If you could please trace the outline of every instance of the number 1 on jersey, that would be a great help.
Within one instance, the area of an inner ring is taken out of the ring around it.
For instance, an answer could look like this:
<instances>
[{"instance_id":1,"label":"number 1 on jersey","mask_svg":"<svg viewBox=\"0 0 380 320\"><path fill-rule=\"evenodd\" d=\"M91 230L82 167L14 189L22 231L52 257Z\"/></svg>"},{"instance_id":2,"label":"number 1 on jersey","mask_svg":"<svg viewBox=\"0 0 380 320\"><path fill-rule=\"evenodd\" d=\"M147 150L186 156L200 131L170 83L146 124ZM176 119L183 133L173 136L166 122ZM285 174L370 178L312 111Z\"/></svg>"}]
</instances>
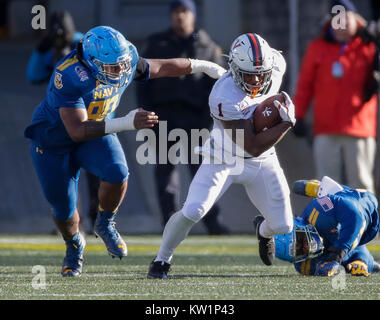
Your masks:
<instances>
[{"instance_id":1,"label":"number 1 on jersey","mask_svg":"<svg viewBox=\"0 0 380 320\"><path fill-rule=\"evenodd\" d=\"M223 113L222 112L222 103L219 103L218 106L219 115L220 117L224 117Z\"/></svg>"}]
</instances>

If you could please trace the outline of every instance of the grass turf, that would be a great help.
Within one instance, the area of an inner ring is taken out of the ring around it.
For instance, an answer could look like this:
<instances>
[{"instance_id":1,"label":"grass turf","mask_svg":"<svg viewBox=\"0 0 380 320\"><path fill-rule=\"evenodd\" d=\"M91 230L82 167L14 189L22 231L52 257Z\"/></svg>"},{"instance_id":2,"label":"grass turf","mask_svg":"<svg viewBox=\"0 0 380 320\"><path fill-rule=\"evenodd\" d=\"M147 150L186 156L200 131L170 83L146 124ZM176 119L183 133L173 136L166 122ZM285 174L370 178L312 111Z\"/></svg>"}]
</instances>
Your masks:
<instances>
[{"instance_id":1,"label":"grass turf","mask_svg":"<svg viewBox=\"0 0 380 320\"><path fill-rule=\"evenodd\" d=\"M102 242L90 235L86 236L87 242L83 274L80 278L64 278L59 274L65 250L63 242L58 236L0 235L0 300L91 300L222 300L345 300L380 300L380 274L372 274L369 278L340 275L333 278L299 276L291 264L277 260L271 268L262 264L258 256L257 241L254 236L189 236L177 249L172 262L172 269L169 280L151 280L146 278L149 263L156 256L162 236L141 235L137 236L124 236L129 250L128 257L121 259L113 259L108 255ZM376 260L380 261L380 239L375 239L368 246ZM41 270L45 271L46 287L41 281Z\"/></svg>"}]
</instances>

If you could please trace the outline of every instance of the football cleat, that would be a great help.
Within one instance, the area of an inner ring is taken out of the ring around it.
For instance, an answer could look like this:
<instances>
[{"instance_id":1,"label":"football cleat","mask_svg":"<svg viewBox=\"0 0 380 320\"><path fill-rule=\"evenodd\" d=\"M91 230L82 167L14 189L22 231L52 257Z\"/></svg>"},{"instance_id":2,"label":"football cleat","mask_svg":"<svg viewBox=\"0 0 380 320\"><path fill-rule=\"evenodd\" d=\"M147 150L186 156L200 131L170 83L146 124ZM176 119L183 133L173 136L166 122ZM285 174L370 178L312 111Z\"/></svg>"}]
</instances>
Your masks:
<instances>
[{"instance_id":1,"label":"football cleat","mask_svg":"<svg viewBox=\"0 0 380 320\"><path fill-rule=\"evenodd\" d=\"M105 244L108 252L113 258L117 257L121 258L127 255L127 246L126 244L116 229L115 226L116 223L114 222L115 214L110 217L107 216L107 214L98 213L95 223L94 228L94 232L95 236L101 238Z\"/></svg>"},{"instance_id":2,"label":"football cleat","mask_svg":"<svg viewBox=\"0 0 380 320\"><path fill-rule=\"evenodd\" d=\"M84 237L78 232L73 238L72 240L65 241L66 245L66 255L63 261L62 269L61 273L63 277L80 277L82 273L83 259L83 253L86 243Z\"/></svg>"},{"instance_id":3,"label":"football cleat","mask_svg":"<svg viewBox=\"0 0 380 320\"><path fill-rule=\"evenodd\" d=\"M150 265L148 273L147 278L152 279L166 279L168 278L167 274L170 270L170 264L163 261L155 261L153 260Z\"/></svg>"},{"instance_id":4,"label":"football cleat","mask_svg":"<svg viewBox=\"0 0 380 320\"><path fill-rule=\"evenodd\" d=\"M273 261L275 257L275 242L273 237L269 238L265 238L260 235L259 230L260 226L265 219L261 216L259 215L254 218L253 223L255 227L256 231L256 233L259 243L259 254L262 261L265 265L269 266L273 264Z\"/></svg>"},{"instance_id":5,"label":"football cleat","mask_svg":"<svg viewBox=\"0 0 380 320\"><path fill-rule=\"evenodd\" d=\"M300 180L293 182L292 187L292 191L297 194L310 197L317 198L325 196L329 194L335 194L343 190L343 187L337 182L327 176L323 176L322 181L316 180Z\"/></svg>"}]
</instances>

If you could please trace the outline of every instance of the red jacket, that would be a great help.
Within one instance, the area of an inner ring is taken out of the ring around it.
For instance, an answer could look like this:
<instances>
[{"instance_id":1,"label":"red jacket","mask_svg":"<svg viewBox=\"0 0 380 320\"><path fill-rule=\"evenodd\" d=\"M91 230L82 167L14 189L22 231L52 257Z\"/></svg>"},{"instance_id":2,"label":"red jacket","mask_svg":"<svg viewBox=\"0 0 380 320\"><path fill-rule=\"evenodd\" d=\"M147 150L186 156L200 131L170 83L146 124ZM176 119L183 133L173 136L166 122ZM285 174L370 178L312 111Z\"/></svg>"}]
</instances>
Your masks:
<instances>
[{"instance_id":1,"label":"red jacket","mask_svg":"<svg viewBox=\"0 0 380 320\"><path fill-rule=\"evenodd\" d=\"M353 38L343 49L340 43L327 41L324 37L320 37L310 43L302 63L294 99L297 119L303 119L310 105L312 99L314 99L313 121L314 127L313 135L324 134L342 134L360 137L376 137L377 100L375 94L368 102L364 103L363 94L364 89L370 80L375 52L375 45L363 42L360 37ZM332 73L332 66L337 60L343 65L344 75L340 78L333 78Z\"/></svg>"}]
</instances>

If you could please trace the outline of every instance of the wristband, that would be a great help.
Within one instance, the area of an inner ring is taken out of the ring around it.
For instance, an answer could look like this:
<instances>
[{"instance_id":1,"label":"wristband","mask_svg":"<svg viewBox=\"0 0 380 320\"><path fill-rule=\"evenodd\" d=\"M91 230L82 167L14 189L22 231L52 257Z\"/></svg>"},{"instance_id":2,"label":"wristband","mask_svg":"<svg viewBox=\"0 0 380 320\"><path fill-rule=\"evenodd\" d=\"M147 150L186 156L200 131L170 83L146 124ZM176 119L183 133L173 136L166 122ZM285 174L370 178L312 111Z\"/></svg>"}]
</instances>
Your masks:
<instances>
[{"instance_id":1,"label":"wristband","mask_svg":"<svg viewBox=\"0 0 380 320\"><path fill-rule=\"evenodd\" d=\"M134 121L135 115L138 111L138 109L135 109L131 111L125 116L120 118L106 119L105 122L105 134L120 132L120 131L135 130Z\"/></svg>"}]
</instances>

